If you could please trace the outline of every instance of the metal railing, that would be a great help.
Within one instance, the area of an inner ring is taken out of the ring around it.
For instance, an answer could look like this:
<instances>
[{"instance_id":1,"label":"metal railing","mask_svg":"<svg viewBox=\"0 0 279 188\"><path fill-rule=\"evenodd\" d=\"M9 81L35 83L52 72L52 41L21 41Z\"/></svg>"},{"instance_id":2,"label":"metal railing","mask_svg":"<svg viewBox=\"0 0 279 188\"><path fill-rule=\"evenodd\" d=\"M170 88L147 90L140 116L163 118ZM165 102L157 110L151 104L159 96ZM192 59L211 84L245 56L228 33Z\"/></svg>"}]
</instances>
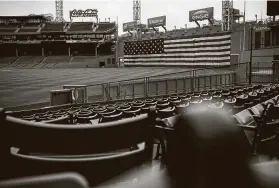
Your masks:
<instances>
[{"instance_id":1,"label":"metal railing","mask_svg":"<svg viewBox=\"0 0 279 188\"><path fill-rule=\"evenodd\" d=\"M97 102L133 99L150 97L164 95L168 95L176 93L196 92L211 89L215 89L231 87L241 85L249 84L249 77L251 76L253 84L270 83L279 82L279 64L274 64L263 62L252 63L252 71L250 76L249 63L246 62L224 67L214 67L195 69L173 73L147 77L138 78L113 82L102 83L93 85L87 85L86 90L87 102Z\"/></svg>"}]
</instances>

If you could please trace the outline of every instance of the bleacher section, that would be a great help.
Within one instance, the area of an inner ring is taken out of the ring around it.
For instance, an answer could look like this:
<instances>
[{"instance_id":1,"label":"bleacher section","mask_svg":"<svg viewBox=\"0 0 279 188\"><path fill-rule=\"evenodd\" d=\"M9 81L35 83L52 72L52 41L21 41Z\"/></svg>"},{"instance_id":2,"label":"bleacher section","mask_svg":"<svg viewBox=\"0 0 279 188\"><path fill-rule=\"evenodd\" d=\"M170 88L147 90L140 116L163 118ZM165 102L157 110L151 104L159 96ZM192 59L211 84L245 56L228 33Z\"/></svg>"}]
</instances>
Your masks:
<instances>
[{"instance_id":1,"label":"bleacher section","mask_svg":"<svg viewBox=\"0 0 279 188\"><path fill-rule=\"evenodd\" d=\"M0 60L0 68L5 68L10 64L16 61L18 59L15 57L1 57Z\"/></svg>"},{"instance_id":2,"label":"bleacher section","mask_svg":"<svg viewBox=\"0 0 279 188\"><path fill-rule=\"evenodd\" d=\"M204 91L174 94L168 95L158 96L151 98L143 98L134 100L118 102L114 103L110 102L109 104L105 103L91 103L71 105L65 105L62 107L58 107L34 110L31 111L17 112L10 113L10 115L27 120L46 121L52 120L55 121L57 113L57 117L68 116L66 117L71 118L67 115L71 112L76 113L77 117L77 123L92 123L88 120L94 119L98 119L104 116L118 114L117 118L121 119L140 114L145 113L148 108L152 106L156 107L160 118L166 118L183 113L193 108L198 108L203 106L207 106L211 108L222 108L232 115L236 114L248 108L252 107L276 96L279 95L279 85L256 85L252 87L248 86ZM97 122L92 122L98 124L98 120Z\"/></svg>"},{"instance_id":3,"label":"bleacher section","mask_svg":"<svg viewBox=\"0 0 279 188\"><path fill-rule=\"evenodd\" d=\"M0 33L12 33L16 31L18 29L16 28L1 28L0 26Z\"/></svg>"},{"instance_id":4,"label":"bleacher section","mask_svg":"<svg viewBox=\"0 0 279 188\"><path fill-rule=\"evenodd\" d=\"M71 57L67 56L49 56L47 57L43 60L41 64L40 64L35 68L59 68L61 64L62 65L66 64L66 66L69 62Z\"/></svg>"},{"instance_id":5,"label":"bleacher section","mask_svg":"<svg viewBox=\"0 0 279 188\"><path fill-rule=\"evenodd\" d=\"M15 63L10 66L7 67L11 68L30 68L37 64L41 61L43 57L41 56L22 56L17 59Z\"/></svg>"},{"instance_id":6,"label":"bleacher section","mask_svg":"<svg viewBox=\"0 0 279 188\"><path fill-rule=\"evenodd\" d=\"M44 32L63 32L65 24L66 23L45 23L45 24L41 31Z\"/></svg>"},{"instance_id":7,"label":"bleacher section","mask_svg":"<svg viewBox=\"0 0 279 188\"><path fill-rule=\"evenodd\" d=\"M21 33L35 32L37 32L39 29L39 27L37 27L29 28L31 27L27 28L23 27L25 28L20 28L18 32Z\"/></svg>"},{"instance_id":8,"label":"bleacher section","mask_svg":"<svg viewBox=\"0 0 279 188\"><path fill-rule=\"evenodd\" d=\"M107 32L115 28L115 23L98 23L97 25L96 32Z\"/></svg>"},{"instance_id":9,"label":"bleacher section","mask_svg":"<svg viewBox=\"0 0 279 188\"><path fill-rule=\"evenodd\" d=\"M158 144L156 158L161 156L161 162L168 165L179 160L179 164L176 168L185 168L187 163L191 174L197 167L189 165L188 161L184 164L181 145L192 149L187 155L199 155L197 163L203 161L207 163L209 159L216 164L209 168L209 173L217 168L233 168L232 173L235 173L236 160L243 165L256 156L263 155L271 157L279 157L278 146L276 139L277 130L279 126L278 115L279 84L244 86L197 92L182 93L131 100L94 103L72 104L25 111L11 112L0 111L4 127L8 125L2 134L3 142L3 153L7 153L5 160L9 165L4 169L9 172L5 178L38 175L42 172L55 173L68 171L81 173L88 181L90 186L94 186L111 178L127 169L152 160L154 145ZM189 130L191 125L191 138L185 138L183 130ZM90 143L92 147L80 147ZM18 150L10 150L11 147L21 148ZM15 172L13 165L21 171ZM206 119L199 119L202 113ZM182 144L182 137L188 141ZM12 132L13 136L3 136ZM145 165L145 169L153 166ZM202 110L193 112L196 108ZM221 180L216 177L216 183ZM225 163L219 161L227 159ZM179 128L185 125L187 119L187 126ZM183 113L185 118L180 118ZM172 156L175 161L170 161ZM207 126L213 126L207 130ZM239 156L237 152L243 152ZM108 168L112 170L100 170ZM109 135L109 142L108 137L103 135ZM195 160L194 156L191 160Z\"/></svg>"},{"instance_id":10,"label":"bleacher section","mask_svg":"<svg viewBox=\"0 0 279 188\"><path fill-rule=\"evenodd\" d=\"M91 31L93 30L92 26L93 28L93 23L91 22L73 22L68 30L70 32L74 31L72 32L78 31L76 32L80 31L78 32L83 31Z\"/></svg>"}]
</instances>

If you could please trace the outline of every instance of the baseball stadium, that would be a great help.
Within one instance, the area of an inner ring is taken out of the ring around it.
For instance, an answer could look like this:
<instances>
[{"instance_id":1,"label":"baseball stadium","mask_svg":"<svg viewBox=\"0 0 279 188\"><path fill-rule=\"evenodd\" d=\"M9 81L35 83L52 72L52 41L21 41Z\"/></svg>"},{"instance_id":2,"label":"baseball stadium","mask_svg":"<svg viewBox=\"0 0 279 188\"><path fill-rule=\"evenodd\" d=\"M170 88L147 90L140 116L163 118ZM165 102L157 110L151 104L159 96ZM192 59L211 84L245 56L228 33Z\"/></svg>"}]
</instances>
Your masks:
<instances>
[{"instance_id":1,"label":"baseball stadium","mask_svg":"<svg viewBox=\"0 0 279 188\"><path fill-rule=\"evenodd\" d=\"M279 141L278 137L279 122L279 1L265 0L266 14L259 19L256 13L254 20L247 20L246 10L250 8L244 0L244 13L234 6L233 0L220 0L221 14L216 16L216 8L213 6L189 11L189 19L184 28L168 28L168 15L159 15L142 20L142 0L133 0L131 21L122 23L110 18L101 18L102 12L94 7L83 10L74 8L69 11L69 20L65 21L64 14L68 1L55 0L51 6L55 7L55 17L51 14L3 15L0 11L0 122L2 129L0 133L0 188L30 188L34 187L55 188L69 188L109 187L120 188L132 187L193 188L279 187L279 162Z\"/></svg>"}]
</instances>

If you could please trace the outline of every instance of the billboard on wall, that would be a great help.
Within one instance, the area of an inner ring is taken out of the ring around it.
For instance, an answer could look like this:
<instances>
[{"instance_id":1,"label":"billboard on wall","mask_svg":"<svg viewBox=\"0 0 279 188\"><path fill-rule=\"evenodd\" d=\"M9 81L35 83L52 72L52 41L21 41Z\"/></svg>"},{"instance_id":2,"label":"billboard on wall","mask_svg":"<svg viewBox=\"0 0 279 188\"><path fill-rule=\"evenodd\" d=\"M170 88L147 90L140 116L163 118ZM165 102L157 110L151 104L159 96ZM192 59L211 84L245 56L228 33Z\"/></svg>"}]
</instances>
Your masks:
<instances>
[{"instance_id":1,"label":"billboard on wall","mask_svg":"<svg viewBox=\"0 0 279 188\"><path fill-rule=\"evenodd\" d=\"M160 16L158 17L150 18L147 20L148 28L155 27L166 26L166 16Z\"/></svg>"},{"instance_id":2,"label":"billboard on wall","mask_svg":"<svg viewBox=\"0 0 279 188\"><path fill-rule=\"evenodd\" d=\"M130 30L133 30L134 26L134 22L126 22L128 23L123 23L123 32L126 32Z\"/></svg>"},{"instance_id":3,"label":"billboard on wall","mask_svg":"<svg viewBox=\"0 0 279 188\"><path fill-rule=\"evenodd\" d=\"M274 16L279 15L279 10L278 5L279 7L279 1L273 0L267 0L267 7L266 5L267 9L267 15L270 16Z\"/></svg>"},{"instance_id":4,"label":"billboard on wall","mask_svg":"<svg viewBox=\"0 0 279 188\"><path fill-rule=\"evenodd\" d=\"M98 19L98 11L97 9L93 9L79 10L75 9L71 11L70 12L70 19L76 17L97 17Z\"/></svg>"},{"instance_id":5,"label":"billboard on wall","mask_svg":"<svg viewBox=\"0 0 279 188\"><path fill-rule=\"evenodd\" d=\"M214 10L213 6L208 8L201 9L189 11L189 20L190 22L197 21L201 21L211 19L213 18Z\"/></svg>"}]
</instances>

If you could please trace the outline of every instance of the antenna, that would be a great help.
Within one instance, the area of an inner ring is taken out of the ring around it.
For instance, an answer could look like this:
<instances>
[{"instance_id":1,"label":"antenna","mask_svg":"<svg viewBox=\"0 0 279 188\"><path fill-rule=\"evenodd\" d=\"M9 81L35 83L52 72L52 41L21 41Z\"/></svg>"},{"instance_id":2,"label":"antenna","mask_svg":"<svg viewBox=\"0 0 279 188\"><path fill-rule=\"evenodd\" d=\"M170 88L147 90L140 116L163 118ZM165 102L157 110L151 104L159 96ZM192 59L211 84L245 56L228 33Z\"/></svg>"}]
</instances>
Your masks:
<instances>
[{"instance_id":1,"label":"antenna","mask_svg":"<svg viewBox=\"0 0 279 188\"><path fill-rule=\"evenodd\" d=\"M63 0L55 0L56 13L56 17L55 21L58 22L64 22L63 13Z\"/></svg>"}]
</instances>

